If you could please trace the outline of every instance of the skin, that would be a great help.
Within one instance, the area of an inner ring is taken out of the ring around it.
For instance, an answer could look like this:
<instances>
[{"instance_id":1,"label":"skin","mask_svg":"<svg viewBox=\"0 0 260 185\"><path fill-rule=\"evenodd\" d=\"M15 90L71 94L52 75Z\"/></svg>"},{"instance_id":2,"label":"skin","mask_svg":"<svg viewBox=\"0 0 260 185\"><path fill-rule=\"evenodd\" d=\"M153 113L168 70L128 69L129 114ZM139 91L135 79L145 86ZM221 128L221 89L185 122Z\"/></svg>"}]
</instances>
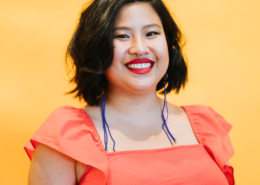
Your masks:
<instances>
[{"instance_id":1,"label":"skin","mask_svg":"<svg viewBox=\"0 0 260 185\"><path fill-rule=\"evenodd\" d=\"M167 45L165 35L162 24L159 17L153 8L149 4L143 3L134 3L126 5L122 8L116 20L114 36L114 56L111 67L107 70L105 74L109 82L109 89L106 93L106 119L114 138L116 138L116 151L154 149L172 147L162 128L162 122L161 113L164 101L157 97L156 92L156 85L164 75L169 65L169 59ZM29 177L29 185L73 185L79 182L81 178L88 166L77 161L54 150L45 145L39 144L33 157L30 168ZM200 144L195 136L186 114L183 109L168 102L168 107L169 115L167 123L169 128L173 135L177 140L176 146L181 145L187 145ZM126 68L125 64L138 57L136 56L141 54L143 58L149 58L155 62L153 70L146 74L135 74ZM92 119L100 136L103 136L102 121L100 107L96 106L86 106L84 109ZM112 141L109 137L108 144L108 152L112 152ZM104 144L103 137L100 138Z\"/></svg>"},{"instance_id":2,"label":"skin","mask_svg":"<svg viewBox=\"0 0 260 185\"><path fill-rule=\"evenodd\" d=\"M154 104L157 98L156 93L156 86L167 70L169 63L169 57L165 35L162 24L159 17L150 5L142 3L136 3L123 7L119 14L115 25L114 40L114 56L111 67L107 70L105 74L109 82L109 85L112 92L108 92L108 97L110 97L112 101L116 98L121 97L125 99L124 101L131 101L132 106L138 103L137 107L144 104L148 100L143 100L148 96L152 100L151 104ZM125 67L125 64L130 61L137 58L137 55L143 55L143 58L148 58L155 62L155 64L151 72L142 75L131 72ZM149 107L149 104L144 106Z\"/></svg>"}]
</instances>

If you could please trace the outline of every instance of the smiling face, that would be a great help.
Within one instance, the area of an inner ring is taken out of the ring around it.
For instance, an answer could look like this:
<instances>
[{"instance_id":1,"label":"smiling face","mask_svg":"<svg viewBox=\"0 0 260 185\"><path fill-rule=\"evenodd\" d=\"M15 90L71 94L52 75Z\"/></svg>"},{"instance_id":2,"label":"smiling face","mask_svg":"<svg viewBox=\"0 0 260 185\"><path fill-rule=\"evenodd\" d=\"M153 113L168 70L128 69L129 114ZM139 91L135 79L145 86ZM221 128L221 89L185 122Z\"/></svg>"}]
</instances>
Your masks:
<instances>
[{"instance_id":1,"label":"smiling face","mask_svg":"<svg viewBox=\"0 0 260 185\"><path fill-rule=\"evenodd\" d=\"M169 57L166 39L162 24L160 18L152 6L146 3L142 3L138 2L125 5L120 11L117 17L114 30L114 37L113 41L114 47L114 57L111 66L105 73L106 78L108 79L109 85L113 90L135 91L156 91L156 87L161 78L164 76L169 64ZM130 63L142 62L145 64L133 64ZM140 67L144 69L132 69L135 68L140 68Z\"/></svg>"}]
</instances>

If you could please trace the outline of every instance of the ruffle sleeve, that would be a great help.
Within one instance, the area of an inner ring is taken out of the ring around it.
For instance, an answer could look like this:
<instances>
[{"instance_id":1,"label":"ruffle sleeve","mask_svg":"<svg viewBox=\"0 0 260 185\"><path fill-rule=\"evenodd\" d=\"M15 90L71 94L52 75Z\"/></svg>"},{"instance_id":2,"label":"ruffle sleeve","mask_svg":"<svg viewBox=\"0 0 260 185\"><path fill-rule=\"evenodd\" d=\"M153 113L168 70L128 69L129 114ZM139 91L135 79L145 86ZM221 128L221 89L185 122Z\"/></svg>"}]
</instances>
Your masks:
<instances>
[{"instance_id":1,"label":"ruffle sleeve","mask_svg":"<svg viewBox=\"0 0 260 185\"><path fill-rule=\"evenodd\" d=\"M39 143L44 144L74 159L82 163L93 167L101 171L104 177L100 177L105 183L107 178L108 172L108 167L106 155L100 139L91 118L89 116L83 109L78 109L73 107L65 106L57 109L51 114L35 133L31 138L29 142L23 147L31 160L34 154L36 148Z\"/></svg>"},{"instance_id":2,"label":"ruffle sleeve","mask_svg":"<svg viewBox=\"0 0 260 185\"><path fill-rule=\"evenodd\" d=\"M228 134L232 128L232 125L227 122L224 118L211 108L207 106L199 105L193 105L189 106L183 106L183 107L187 114L189 118L195 134L199 142L199 143L203 144L205 148L209 154L216 162L225 175L230 185L234 185L234 171L233 167L225 164L234 154L234 151Z\"/></svg>"}]
</instances>

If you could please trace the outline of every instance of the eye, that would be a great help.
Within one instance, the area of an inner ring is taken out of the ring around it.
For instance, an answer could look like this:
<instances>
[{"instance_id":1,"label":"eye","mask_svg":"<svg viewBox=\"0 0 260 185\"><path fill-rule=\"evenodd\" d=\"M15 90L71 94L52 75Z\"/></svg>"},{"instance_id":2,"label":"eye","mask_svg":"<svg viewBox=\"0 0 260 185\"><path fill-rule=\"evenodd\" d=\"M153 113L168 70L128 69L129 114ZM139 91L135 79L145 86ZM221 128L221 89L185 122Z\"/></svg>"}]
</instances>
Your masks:
<instances>
[{"instance_id":1,"label":"eye","mask_svg":"<svg viewBox=\"0 0 260 185\"><path fill-rule=\"evenodd\" d=\"M114 38L130 38L126 35L117 35L119 36L115 36Z\"/></svg>"},{"instance_id":2,"label":"eye","mask_svg":"<svg viewBox=\"0 0 260 185\"><path fill-rule=\"evenodd\" d=\"M155 32L150 32L146 34L146 36L150 36L159 35L161 33Z\"/></svg>"}]
</instances>

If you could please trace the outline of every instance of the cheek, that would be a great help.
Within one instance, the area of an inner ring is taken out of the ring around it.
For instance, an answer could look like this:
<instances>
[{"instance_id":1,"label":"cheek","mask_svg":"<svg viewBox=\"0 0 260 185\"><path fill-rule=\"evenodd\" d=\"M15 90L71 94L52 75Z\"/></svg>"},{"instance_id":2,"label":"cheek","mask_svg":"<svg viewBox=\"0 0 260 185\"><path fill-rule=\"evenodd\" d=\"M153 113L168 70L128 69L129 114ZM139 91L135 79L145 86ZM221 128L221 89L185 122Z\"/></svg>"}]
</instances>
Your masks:
<instances>
[{"instance_id":1,"label":"cheek","mask_svg":"<svg viewBox=\"0 0 260 185\"><path fill-rule=\"evenodd\" d=\"M157 43L156 47L154 49L156 56L157 57L159 61L163 62L163 64L165 64L168 68L169 60L169 56L168 47L167 43L165 39L161 39L163 40L159 40Z\"/></svg>"},{"instance_id":2,"label":"cheek","mask_svg":"<svg viewBox=\"0 0 260 185\"><path fill-rule=\"evenodd\" d=\"M122 47L119 43L119 42L114 41L113 44L114 49L113 58L111 65L105 73L105 76L109 79L113 78L117 74L118 74L117 72L121 70L122 66L122 61L124 56L123 52L123 48Z\"/></svg>"},{"instance_id":3,"label":"cheek","mask_svg":"<svg viewBox=\"0 0 260 185\"><path fill-rule=\"evenodd\" d=\"M161 44L161 47L159 48L162 48L161 51L162 52L164 57L168 59L169 59L168 46L166 40L167 39L164 39Z\"/></svg>"},{"instance_id":4,"label":"cheek","mask_svg":"<svg viewBox=\"0 0 260 185\"><path fill-rule=\"evenodd\" d=\"M117 41L115 41L113 42L114 50L113 62L116 61L122 61L123 57L124 57L125 49L124 45L121 45L123 44Z\"/></svg>"}]
</instances>

